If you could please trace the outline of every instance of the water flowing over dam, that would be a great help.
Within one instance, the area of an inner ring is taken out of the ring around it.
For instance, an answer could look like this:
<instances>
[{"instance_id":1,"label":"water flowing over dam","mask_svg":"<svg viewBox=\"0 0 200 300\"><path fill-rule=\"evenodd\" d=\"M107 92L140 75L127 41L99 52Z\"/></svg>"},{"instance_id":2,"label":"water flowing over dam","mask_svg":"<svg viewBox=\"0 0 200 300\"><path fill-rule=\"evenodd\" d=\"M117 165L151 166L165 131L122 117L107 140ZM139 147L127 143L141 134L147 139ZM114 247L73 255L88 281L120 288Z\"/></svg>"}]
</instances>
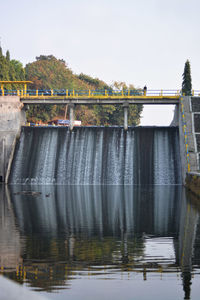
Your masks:
<instances>
[{"instance_id":1,"label":"water flowing over dam","mask_svg":"<svg viewBox=\"0 0 200 300\"><path fill-rule=\"evenodd\" d=\"M130 127L126 133L122 127L76 127L72 132L67 128L57 127L53 128L29 127L23 127L20 138L15 151L9 182L15 184L98 184L126 184L130 185L135 184L181 184L181 173L180 156L178 134L178 128L174 127Z\"/></svg>"}]
</instances>

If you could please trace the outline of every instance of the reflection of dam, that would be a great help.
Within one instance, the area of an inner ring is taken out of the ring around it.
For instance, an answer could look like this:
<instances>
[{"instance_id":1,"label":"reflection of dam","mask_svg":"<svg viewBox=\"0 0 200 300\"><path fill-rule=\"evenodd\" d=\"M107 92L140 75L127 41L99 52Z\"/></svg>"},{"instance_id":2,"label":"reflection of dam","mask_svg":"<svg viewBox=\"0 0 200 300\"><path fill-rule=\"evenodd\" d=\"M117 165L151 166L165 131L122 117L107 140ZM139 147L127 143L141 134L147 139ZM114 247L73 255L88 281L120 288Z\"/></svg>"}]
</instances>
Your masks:
<instances>
[{"instance_id":1,"label":"reflection of dam","mask_svg":"<svg viewBox=\"0 0 200 300\"><path fill-rule=\"evenodd\" d=\"M17 219L20 229L23 234L27 234L30 232L43 234L50 237L55 237L64 232L66 237L72 234L79 235L83 233L85 237L94 236L114 236L119 237L124 233L133 236L137 235L140 236L144 233L159 236L177 236L179 229L180 209L182 193L180 186L157 186L150 188L141 188L118 186L50 186L32 186L32 191L39 192L38 196L20 194L21 187L16 186L12 187L12 201ZM27 189L27 187L22 188Z\"/></svg>"},{"instance_id":2,"label":"reflection of dam","mask_svg":"<svg viewBox=\"0 0 200 300\"><path fill-rule=\"evenodd\" d=\"M75 273L83 274L87 271L90 276L95 276L102 269L105 275L127 270L137 272L142 272L144 279L148 279L147 272L172 272L182 271L184 291L187 296L190 292L191 278L193 259L195 259L195 266L199 265L199 252L193 250L198 240L199 227L198 223L199 217L198 210L191 206L186 200L184 192L180 186L127 187L121 186L31 186L11 186L10 192L11 200L4 198L1 216L4 221L1 225L1 232L5 223L10 230L6 232L8 242L8 236L15 237L9 246L11 253L17 257L11 266L16 268L16 272L7 275L18 280L27 280L31 286L47 290L69 284L71 279L76 278ZM1 264L5 256L5 249L0 248ZM4 270L9 271L9 266L4 264ZM5 238L4 246L7 243Z\"/></svg>"},{"instance_id":3,"label":"reflection of dam","mask_svg":"<svg viewBox=\"0 0 200 300\"><path fill-rule=\"evenodd\" d=\"M20 234L16 226L15 222L15 218L13 212L13 207L10 201L9 197L6 197L6 191L4 186L0 185L0 265L1 269L8 270L15 270L16 268L22 261L21 257L22 251L23 246L20 240Z\"/></svg>"}]
</instances>

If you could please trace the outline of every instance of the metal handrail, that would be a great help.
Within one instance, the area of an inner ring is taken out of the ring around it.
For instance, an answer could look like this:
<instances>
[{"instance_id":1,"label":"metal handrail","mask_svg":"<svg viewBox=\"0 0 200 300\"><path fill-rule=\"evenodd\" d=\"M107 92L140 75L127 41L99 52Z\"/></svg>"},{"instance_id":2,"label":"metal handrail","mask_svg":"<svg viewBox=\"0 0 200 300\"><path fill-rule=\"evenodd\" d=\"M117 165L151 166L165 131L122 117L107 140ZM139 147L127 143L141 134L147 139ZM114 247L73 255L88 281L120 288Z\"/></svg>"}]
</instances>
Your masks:
<instances>
[{"instance_id":1,"label":"metal handrail","mask_svg":"<svg viewBox=\"0 0 200 300\"><path fill-rule=\"evenodd\" d=\"M115 90L111 89L97 90L86 90L64 89L38 89L40 90L25 89L9 90L4 88L0 90L0 96L19 96L24 98L29 97L43 97L54 98L58 96L61 97L71 98L72 97L85 97L89 98L100 97L106 98L115 97L120 97L124 98L129 97L148 97L156 96L162 97L168 96L175 97L182 96L181 90L150 90L144 91L140 89L129 89ZM200 90L192 90L192 96L200 96Z\"/></svg>"}]
</instances>

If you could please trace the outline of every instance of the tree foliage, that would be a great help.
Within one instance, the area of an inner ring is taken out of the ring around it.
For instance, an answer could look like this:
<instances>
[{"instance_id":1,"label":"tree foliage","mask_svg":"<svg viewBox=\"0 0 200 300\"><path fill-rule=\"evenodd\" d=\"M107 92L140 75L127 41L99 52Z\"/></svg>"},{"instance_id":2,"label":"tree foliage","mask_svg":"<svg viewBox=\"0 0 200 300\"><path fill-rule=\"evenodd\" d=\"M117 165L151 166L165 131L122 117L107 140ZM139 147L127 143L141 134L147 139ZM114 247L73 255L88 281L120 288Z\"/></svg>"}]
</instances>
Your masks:
<instances>
[{"instance_id":1,"label":"tree foliage","mask_svg":"<svg viewBox=\"0 0 200 300\"><path fill-rule=\"evenodd\" d=\"M64 89L73 90L71 89L80 90L106 90L108 91L114 89L127 89L129 88L134 89L133 85L128 86L123 82L115 82L111 87L103 81L92 77L82 73L79 75L75 75L68 67L64 60L55 58L53 55L42 55L38 57L37 56L35 61L26 65L26 79L34 82L32 89ZM103 106L95 105L93 106L77 106L75 111L76 119L80 119L83 125L123 125L123 107L116 105L109 105ZM65 114L65 106L59 106L55 107L49 106L32 106L28 112L29 121L38 121L39 119L45 122L56 117L63 118ZM130 125L136 125L139 123L142 106L130 106L128 119Z\"/></svg>"},{"instance_id":2,"label":"tree foliage","mask_svg":"<svg viewBox=\"0 0 200 300\"><path fill-rule=\"evenodd\" d=\"M9 80L9 63L6 58L3 54L1 47L0 48L0 80Z\"/></svg>"},{"instance_id":3,"label":"tree foliage","mask_svg":"<svg viewBox=\"0 0 200 300\"><path fill-rule=\"evenodd\" d=\"M1 46L0 48L0 80L29 80L34 82L29 88L42 90L47 89L86 90L95 90L110 91L114 89L125 90L130 88L134 89L133 85L128 86L123 82L115 82L110 86L103 81L82 73L79 75L74 74L63 59L58 59L52 55L39 55L34 62L27 64L24 69L21 62L10 58L10 53L8 50L4 57ZM83 106L81 105L76 107L75 115L77 119L81 120L83 125L123 125L123 110L122 106L116 105L110 105L102 106L98 105L88 106ZM61 106L51 105L35 105L30 107L27 113L27 117L28 121L39 122L43 122L45 123L55 118L64 118L66 109L65 105ZM142 110L142 106L137 106L131 105L129 108L129 115L128 120L130 125L135 125L139 124L140 116ZM16 86L9 86L8 88L16 89Z\"/></svg>"},{"instance_id":4,"label":"tree foliage","mask_svg":"<svg viewBox=\"0 0 200 300\"><path fill-rule=\"evenodd\" d=\"M0 49L0 80L10 81L21 80L25 80L25 72L22 63L16 60L11 60L9 51L6 52L6 56L3 55L3 52L1 46ZM9 85L5 87L9 89L15 89L18 87L16 86Z\"/></svg>"},{"instance_id":5,"label":"tree foliage","mask_svg":"<svg viewBox=\"0 0 200 300\"><path fill-rule=\"evenodd\" d=\"M192 91L192 84L191 73L191 69L189 60L187 60L184 67L184 71L182 77L183 75L182 88L182 93L186 95L186 96L190 96Z\"/></svg>"},{"instance_id":6,"label":"tree foliage","mask_svg":"<svg viewBox=\"0 0 200 300\"><path fill-rule=\"evenodd\" d=\"M35 61L26 65L26 79L33 81L32 89L40 89L38 90L49 89L84 90L88 90L94 88L86 82L78 78L68 67L64 60L55 58L52 54L47 56L42 55L38 57L37 56ZM28 112L29 121L38 121L47 122L55 117L64 118L65 112L65 106L60 106L54 107L50 105L46 105L44 108L41 104L37 106L32 106ZM77 114L84 115L81 111L86 108L81 107L77 107Z\"/></svg>"},{"instance_id":7,"label":"tree foliage","mask_svg":"<svg viewBox=\"0 0 200 300\"><path fill-rule=\"evenodd\" d=\"M78 78L83 81L90 85L93 88L97 90L108 90L110 89L110 85L109 87L104 81L97 79L99 78L94 78L85 74L81 73L79 76L78 74Z\"/></svg>"},{"instance_id":8,"label":"tree foliage","mask_svg":"<svg viewBox=\"0 0 200 300\"><path fill-rule=\"evenodd\" d=\"M74 75L72 71L68 68L66 63L64 60L55 58L53 55L46 56L42 55L37 57L35 62L27 64L25 68L26 72L26 79L33 81L32 89L66 89L70 90L74 89L78 90L91 88L91 86L78 78L78 76Z\"/></svg>"}]
</instances>

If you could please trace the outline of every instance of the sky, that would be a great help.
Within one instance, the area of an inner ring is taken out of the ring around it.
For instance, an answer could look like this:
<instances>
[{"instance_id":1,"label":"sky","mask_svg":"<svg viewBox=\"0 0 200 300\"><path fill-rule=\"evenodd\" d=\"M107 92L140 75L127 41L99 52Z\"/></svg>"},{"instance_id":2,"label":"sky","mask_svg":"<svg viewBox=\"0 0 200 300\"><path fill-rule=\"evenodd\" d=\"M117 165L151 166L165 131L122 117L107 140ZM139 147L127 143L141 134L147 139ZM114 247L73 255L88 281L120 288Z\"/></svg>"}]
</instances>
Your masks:
<instances>
[{"instance_id":1,"label":"sky","mask_svg":"<svg viewBox=\"0 0 200 300\"><path fill-rule=\"evenodd\" d=\"M189 58L191 65L192 83L195 90L200 89L200 61L199 57L200 49L199 33L200 29L200 0L194 0L110 0L5 0L0 0L1 13L0 24L0 33L1 43L4 53L8 48L12 58L19 60L25 65L30 62L34 61L36 56L43 55L53 55L60 59L64 59L75 74L82 73L101 79L110 84L118 80L142 88L147 85L148 89L180 89L185 61ZM156 109L146 106L144 110L141 124L145 125L162 124L167 126L173 116L173 107L161 106Z\"/></svg>"}]
</instances>

